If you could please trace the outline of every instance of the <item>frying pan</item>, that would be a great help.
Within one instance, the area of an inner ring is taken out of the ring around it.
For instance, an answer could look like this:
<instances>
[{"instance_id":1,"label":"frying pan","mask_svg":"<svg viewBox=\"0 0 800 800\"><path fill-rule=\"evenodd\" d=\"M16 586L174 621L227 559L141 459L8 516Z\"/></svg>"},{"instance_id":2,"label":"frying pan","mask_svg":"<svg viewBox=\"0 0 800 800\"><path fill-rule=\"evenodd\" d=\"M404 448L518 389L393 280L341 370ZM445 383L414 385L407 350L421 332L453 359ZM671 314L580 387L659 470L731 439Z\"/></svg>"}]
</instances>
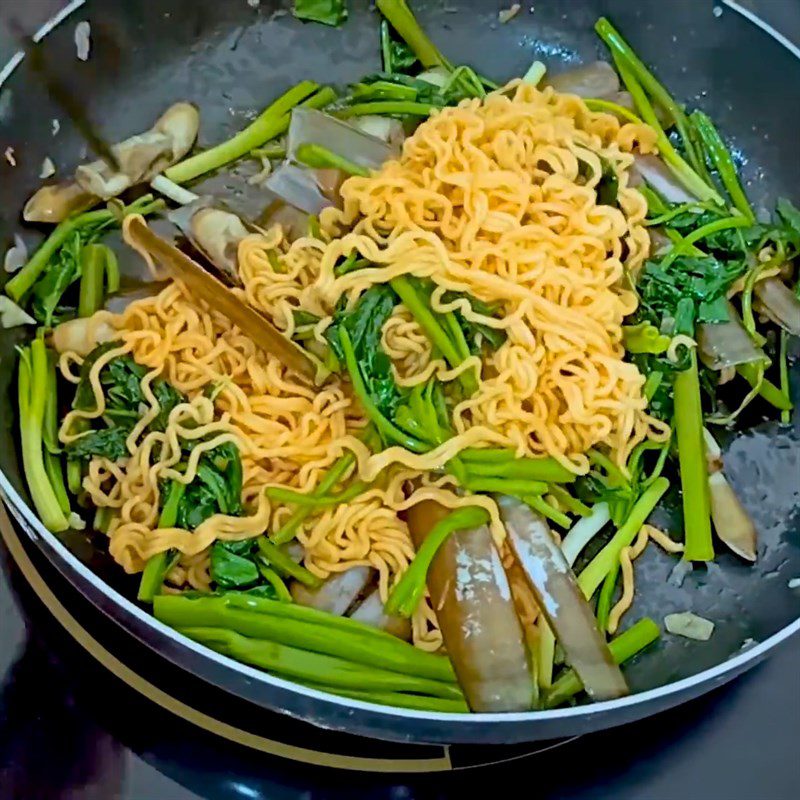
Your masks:
<instances>
[{"instance_id":1,"label":"frying pan","mask_svg":"<svg viewBox=\"0 0 800 800\"><path fill-rule=\"evenodd\" d=\"M764 420L759 408L747 418L748 430L725 438L726 473L760 528L759 561L752 567L723 552L715 564L687 575L680 586L670 573L675 562L652 548L637 564L637 598L630 618L689 610L715 621L716 631L708 643L667 636L625 669L633 694L621 700L550 711L507 714L447 715L395 709L332 697L259 672L202 648L162 625L134 603L135 583L105 556L98 537L90 532L48 533L30 510L15 433L14 392L14 347L26 334L0 330L0 492L26 534L97 607L143 643L210 684L259 706L286 713L325 727L397 741L449 743L510 743L575 735L633 721L705 693L754 665L779 643L800 629L800 595L786 584L800 573L800 416L787 426ZM100 3L88 1L47 34L44 46L110 142L141 129L171 102L184 99L198 103L202 116L201 144L206 146L230 136L285 88L303 78L343 85L378 67L378 19L365 0L350 0L350 20L340 29L301 24L276 3L263 1L255 9L245 0L119 0ZM800 104L786 101L800 91L800 63L795 53L726 3L719 15L710 0L665 3L660 0L549 0L524 9L508 24L498 24L499 3L483 0L412 3L420 21L454 63L468 63L499 81L522 74L533 59L545 60L553 71L603 55L591 26L600 15L609 16L679 99L704 108L731 140L753 202L766 209L781 194L799 201L800 161L793 157L800 125ZM19 209L38 184L41 161L49 155L66 174L86 155L79 136L64 119L56 137L51 123L59 114L23 61L7 79L0 96L0 145L15 147L16 168L0 161L0 242L4 247L21 228ZM207 188L223 194L234 208L246 212L255 201L239 170L212 180ZM73 27L82 18L92 22L93 46L88 63L76 60ZM657 513L659 523L676 526L674 496ZM11 16L23 0L4 0L0 18ZM792 368L793 395L800 398L800 365ZM25 237L32 250L37 233L26 228Z\"/></svg>"}]
</instances>

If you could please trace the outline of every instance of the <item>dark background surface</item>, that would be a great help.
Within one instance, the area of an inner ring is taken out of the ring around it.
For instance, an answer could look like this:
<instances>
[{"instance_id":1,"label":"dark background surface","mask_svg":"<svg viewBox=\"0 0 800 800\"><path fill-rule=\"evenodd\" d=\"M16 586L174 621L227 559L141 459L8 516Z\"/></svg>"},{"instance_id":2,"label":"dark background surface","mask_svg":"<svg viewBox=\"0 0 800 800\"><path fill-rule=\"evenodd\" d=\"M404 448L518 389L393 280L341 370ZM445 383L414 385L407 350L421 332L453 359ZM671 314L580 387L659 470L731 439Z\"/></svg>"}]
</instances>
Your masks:
<instances>
[{"instance_id":1,"label":"dark background surface","mask_svg":"<svg viewBox=\"0 0 800 800\"><path fill-rule=\"evenodd\" d=\"M0 578L0 800L119 798L130 800L205 798L414 798L470 796L484 783L503 793L524 791L532 797L742 800L779 800L797 796L800 785L800 641L796 637L766 663L730 686L699 701L635 725L594 735L508 765L457 774L401 779L321 770L250 753L193 728L144 700L100 668L56 627L9 563ZM796 0L763 0L746 3L800 42L800 2ZM0 0L0 16L9 9L32 30L61 4L56 0ZM0 63L9 52L8 41L0 24ZM307 747L314 747L314 731L309 728ZM277 739L282 719L275 718Z\"/></svg>"}]
</instances>

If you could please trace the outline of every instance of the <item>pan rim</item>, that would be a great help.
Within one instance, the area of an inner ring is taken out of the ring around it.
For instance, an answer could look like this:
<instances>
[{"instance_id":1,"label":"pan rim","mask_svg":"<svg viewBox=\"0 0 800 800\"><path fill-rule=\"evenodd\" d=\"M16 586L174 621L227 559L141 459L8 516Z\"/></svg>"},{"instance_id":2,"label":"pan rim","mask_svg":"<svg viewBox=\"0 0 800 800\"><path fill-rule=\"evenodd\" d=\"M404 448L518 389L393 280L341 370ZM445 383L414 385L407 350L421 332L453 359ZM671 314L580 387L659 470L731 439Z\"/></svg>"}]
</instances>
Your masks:
<instances>
[{"instance_id":1,"label":"pan rim","mask_svg":"<svg viewBox=\"0 0 800 800\"><path fill-rule=\"evenodd\" d=\"M0 469L0 500L5 501L28 537L38 545L37 537L45 542L61 559L63 563L87 581L118 608L196 655L264 684L349 710L356 709L409 721L419 720L451 724L461 727L503 722L528 723L565 721L582 717L588 713L597 715L647 704L681 694L705 683L711 688L733 677L748 666L753 666L779 644L800 631L800 616L765 640L729 658L717 665L687 678L618 699L558 709L517 712L463 714L438 712L427 712L369 703L315 690L256 669L202 646L165 625L105 582L82 562L53 534L49 531L12 485L4 472ZM800 60L800 49L763 19L734 0L721 0L723 5L742 16ZM62 22L85 5L86 0L72 0L40 27L32 37L38 43ZM19 50L0 69L0 90L11 77L25 56ZM121 624L119 619L112 617L117 624Z\"/></svg>"}]
</instances>

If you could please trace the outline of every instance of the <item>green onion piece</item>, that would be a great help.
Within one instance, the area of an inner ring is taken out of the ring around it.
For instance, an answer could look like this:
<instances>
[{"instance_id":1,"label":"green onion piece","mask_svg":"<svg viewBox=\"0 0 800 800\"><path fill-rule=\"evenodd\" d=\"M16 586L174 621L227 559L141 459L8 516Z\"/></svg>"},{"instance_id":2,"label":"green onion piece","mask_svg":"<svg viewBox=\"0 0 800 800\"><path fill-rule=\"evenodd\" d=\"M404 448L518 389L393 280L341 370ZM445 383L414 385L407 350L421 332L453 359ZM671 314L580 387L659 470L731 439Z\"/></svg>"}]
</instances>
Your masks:
<instances>
[{"instance_id":1,"label":"green onion piece","mask_svg":"<svg viewBox=\"0 0 800 800\"><path fill-rule=\"evenodd\" d=\"M675 430L678 452L683 504L683 521L685 532L685 547L683 558L690 561L708 561L714 558L711 528L710 501L708 486L708 472L703 433L703 419L696 353L692 350L690 354L691 362L689 368L676 374L673 385L675 412Z\"/></svg>"},{"instance_id":2,"label":"green onion piece","mask_svg":"<svg viewBox=\"0 0 800 800\"><path fill-rule=\"evenodd\" d=\"M484 509L474 506L458 508L436 523L429 532L410 565L393 588L385 605L385 614L410 618L416 609L425 589L427 573L434 558L439 549L454 531L482 526L488 519L488 514Z\"/></svg>"},{"instance_id":3,"label":"green onion piece","mask_svg":"<svg viewBox=\"0 0 800 800\"><path fill-rule=\"evenodd\" d=\"M620 551L632 543L644 523L669 486L669 481L663 476L654 481L640 496L631 510L627 519L610 540L584 569L578 577L578 583L586 598L590 599L607 575L619 561Z\"/></svg>"},{"instance_id":4,"label":"green onion piece","mask_svg":"<svg viewBox=\"0 0 800 800\"><path fill-rule=\"evenodd\" d=\"M659 638L660 632L656 623L651 618L643 618L608 643L614 661L618 664L624 663ZM544 704L546 708L554 708L563 704L583 689L582 683L575 672L570 669L560 676L546 695Z\"/></svg>"},{"instance_id":5,"label":"green onion piece","mask_svg":"<svg viewBox=\"0 0 800 800\"><path fill-rule=\"evenodd\" d=\"M257 538L257 544L261 554L280 574L289 576L310 588L320 587L323 581L301 565L296 563L278 546L273 543L264 535Z\"/></svg>"}]
</instances>

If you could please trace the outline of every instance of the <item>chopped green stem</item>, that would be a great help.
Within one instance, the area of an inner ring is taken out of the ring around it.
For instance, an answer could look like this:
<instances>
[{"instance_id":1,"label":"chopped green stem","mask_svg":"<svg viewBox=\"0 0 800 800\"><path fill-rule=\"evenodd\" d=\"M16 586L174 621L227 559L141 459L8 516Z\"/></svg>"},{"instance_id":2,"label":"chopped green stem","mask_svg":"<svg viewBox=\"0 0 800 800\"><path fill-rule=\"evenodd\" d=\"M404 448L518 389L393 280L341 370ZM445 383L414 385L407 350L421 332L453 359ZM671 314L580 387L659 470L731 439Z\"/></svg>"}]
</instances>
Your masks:
<instances>
[{"instance_id":1,"label":"chopped green stem","mask_svg":"<svg viewBox=\"0 0 800 800\"><path fill-rule=\"evenodd\" d=\"M557 484L550 484L548 488L548 493L552 495L558 502L562 506L566 508L570 513L580 516L591 516L592 512L591 508L569 493L564 487Z\"/></svg>"},{"instance_id":2,"label":"chopped green stem","mask_svg":"<svg viewBox=\"0 0 800 800\"><path fill-rule=\"evenodd\" d=\"M189 158L169 168L164 174L170 180L179 184L185 183L202 175L220 168L244 155L284 132L288 127L289 113L292 109L317 91L319 85L311 81L302 81L279 98L272 104L252 123L229 140Z\"/></svg>"},{"instance_id":3,"label":"chopped green stem","mask_svg":"<svg viewBox=\"0 0 800 800\"><path fill-rule=\"evenodd\" d=\"M569 528L572 523L570 517L549 504L542 496L525 496L520 499L535 511L556 524L562 528Z\"/></svg>"},{"instance_id":4,"label":"chopped green stem","mask_svg":"<svg viewBox=\"0 0 800 800\"><path fill-rule=\"evenodd\" d=\"M704 207L696 203L688 202L676 206L673 208L646 220L644 224L650 227L662 225L687 212L697 213L698 214L702 213Z\"/></svg>"},{"instance_id":5,"label":"chopped green stem","mask_svg":"<svg viewBox=\"0 0 800 800\"><path fill-rule=\"evenodd\" d=\"M367 636L357 629L332 628L318 621L310 622L251 610L226 603L226 595L188 598L177 595L161 595L155 602L154 613L159 620L174 627L208 627L226 629L241 635L272 642L330 656L340 657L357 664L453 684L455 679L448 659L422 652L401 640Z\"/></svg>"},{"instance_id":6,"label":"chopped green stem","mask_svg":"<svg viewBox=\"0 0 800 800\"><path fill-rule=\"evenodd\" d=\"M107 507L98 507L95 512L93 523L94 528L98 531L107 534L112 517L111 509Z\"/></svg>"},{"instance_id":7,"label":"chopped green stem","mask_svg":"<svg viewBox=\"0 0 800 800\"><path fill-rule=\"evenodd\" d=\"M281 144L267 144L265 146L251 150L249 154L255 158L264 158L272 160L282 159L286 157L286 147Z\"/></svg>"},{"instance_id":8,"label":"chopped green stem","mask_svg":"<svg viewBox=\"0 0 800 800\"><path fill-rule=\"evenodd\" d=\"M348 174L365 177L369 176L369 170L350 160L333 152L322 145L311 143L304 143L299 146L295 153L296 160L309 167L316 169L336 169Z\"/></svg>"},{"instance_id":9,"label":"chopped green stem","mask_svg":"<svg viewBox=\"0 0 800 800\"><path fill-rule=\"evenodd\" d=\"M46 528L54 532L64 531L70 526L45 468L43 430L47 392L49 359L43 339L37 336L28 348L21 348L18 381L18 406L23 463L29 491L39 516Z\"/></svg>"},{"instance_id":10,"label":"chopped green stem","mask_svg":"<svg viewBox=\"0 0 800 800\"><path fill-rule=\"evenodd\" d=\"M257 544L261 554L279 574L289 576L310 588L317 588L323 583L322 579L314 575L304 567L296 562L278 546L273 543L264 535L257 538Z\"/></svg>"},{"instance_id":11,"label":"chopped green stem","mask_svg":"<svg viewBox=\"0 0 800 800\"><path fill-rule=\"evenodd\" d=\"M590 599L607 575L619 562L619 555L623 548L629 546L633 541L644 523L669 486L669 481L663 477L659 477L641 495L631 510L627 519L610 540L583 570L578 578L578 583L586 598Z\"/></svg>"},{"instance_id":12,"label":"chopped green stem","mask_svg":"<svg viewBox=\"0 0 800 800\"><path fill-rule=\"evenodd\" d=\"M613 599L617 584L620 567L619 561L617 561L605 578L602 585L598 599L596 615L598 628L604 635L607 630L608 621L613 603Z\"/></svg>"},{"instance_id":13,"label":"chopped green stem","mask_svg":"<svg viewBox=\"0 0 800 800\"><path fill-rule=\"evenodd\" d=\"M316 509L339 505L350 501L365 491L370 485L363 481L356 481L341 492L333 495L311 493L307 494L280 487L270 487L265 490L267 495L270 499L281 503L298 505Z\"/></svg>"},{"instance_id":14,"label":"chopped green stem","mask_svg":"<svg viewBox=\"0 0 800 800\"><path fill-rule=\"evenodd\" d=\"M536 670L539 689L550 689L552 683L556 639L552 630L545 620L542 618L540 625L539 647L537 653L537 661Z\"/></svg>"},{"instance_id":15,"label":"chopped green stem","mask_svg":"<svg viewBox=\"0 0 800 800\"><path fill-rule=\"evenodd\" d=\"M657 143L660 155L671 171L690 193L702 200L711 200L722 206L722 199L713 187L706 184L703 180L681 156L673 146L663 129L652 106L639 82L639 78L630 67L627 61L612 48L612 54L617 68L643 120L655 130L657 138Z\"/></svg>"},{"instance_id":16,"label":"chopped green stem","mask_svg":"<svg viewBox=\"0 0 800 800\"><path fill-rule=\"evenodd\" d=\"M739 228L750 227L751 223L747 218L740 215L736 215L712 221L694 230L687 235L669 251L659 265L661 269L666 270L678 256L684 254L689 246L709 236L724 230Z\"/></svg>"},{"instance_id":17,"label":"chopped green stem","mask_svg":"<svg viewBox=\"0 0 800 800\"><path fill-rule=\"evenodd\" d=\"M781 393L788 398L790 391L787 350L788 334L786 330L781 329L780 333L779 348L779 363L780 385ZM791 420L791 409L781 409L781 420L784 424L788 424Z\"/></svg>"},{"instance_id":18,"label":"chopped green stem","mask_svg":"<svg viewBox=\"0 0 800 800\"><path fill-rule=\"evenodd\" d=\"M284 602L293 602L292 596L289 590L283 580L276 571L262 562L257 564L260 575L274 588L278 600Z\"/></svg>"},{"instance_id":19,"label":"chopped green stem","mask_svg":"<svg viewBox=\"0 0 800 800\"><path fill-rule=\"evenodd\" d=\"M103 288L105 275L106 253L107 248L101 244L89 244L84 247L81 253L81 275L79 295L78 316L84 319L93 315L103 306Z\"/></svg>"},{"instance_id":20,"label":"chopped green stem","mask_svg":"<svg viewBox=\"0 0 800 800\"><path fill-rule=\"evenodd\" d=\"M366 389L356 359L349 335L343 326L340 331L340 340L345 359L345 364L350 375L353 388L368 416L379 432L389 440L413 452L419 453L426 452L428 448L424 443L402 431L384 416L373 402Z\"/></svg>"},{"instance_id":21,"label":"chopped green stem","mask_svg":"<svg viewBox=\"0 0 800 800\"><path fill-rule=\"evenodd\" d=\"M108 296L120 290L120 274L117 256L110 248L106 247L105 260L105 272L106 292Z\"/></svg>"},{"instance_id":22,"label":"chopped green stem","mask_svg":"<svg viewBox=\"0 0 800 800\"><path fill-rule=\"evenodd\" d=\"M451 367L455 368L463 362L464 358L462 354L439 322L439 317L419 295L412 284L406 276L400 276L391 280L390 284L392 288L415 319L426 333L432 344L440 351ZM477 389L477 379L473 370L462 374L459 379L467 396L473 395ZM466 341L462 344L466 348Z\"/></svg>"},{"instance_id":23,"label":"chopped green stem","mask_svg":"<svg viewBox=\"0 0 800 800\"><path fill-rule=\"evenodd\" d=\"M335 116L344 119L359 116L373 115L384 116L405 116L426 117L439 107L432 104L406 101L376 101L372 102L359 103L341 108L335 112Z\"/></svg>"},{"instance_id":24,"label":"chopped green stem","mask_svg":"<svg viewBox=\"0 0 800 800\"><path fill-rule=\"evenodd\" d=\"M760 369L760 365L753 363L741 364L736 367L738 373L754 388L758 387L758 393L768 402L777 409L783 412L792 410L793 406L789 394L778 387L768 380L763 378L763 373Z\"/></svg>"},{"instance_id":25,"label":"chopped green stem","mask_svg":"<svg viewBox=\"0 0 800 800\"><path fill-rule=\"evenodd\" d=\"M654 371L649 374L645 382L642 392L643 395L649 402L655 394L659 387L663 379L663 373L659 371Z\"/></svg>"},{"instance_id":26,"label":"chopped green stem","mask_svg":"<svg viewBox=\"0 0 800 800\"><path fill-rule=\"evenodd\" d=\"M321 683L327 686L365 691L403 691L457 700L464 699L457 685L404 674L386 669L363 666L346 659L313 652L261 639L254 639L223 628L193 627L178 627L179 632L217 651L235 659L291 679ZM322 638L328 638L325 631L321 628Z\"/></svg>"},{"instance_id":27,"label":"chopped green stem","mask_svg":"<svg viewBox=\"0 0 800 800\"><path fill-rule=\"evenodd\" d=\"M514 460L517 457L515 451L510 449L480 448L467 448L458 455L463 461L467 462L488 463L493 464L502 463Z\"/></svg>"},{"instance_id":28,"label":"chopped green stem","mask_svg":"<svg viewBox=\"0 0 800 800\"><path fill-rule=\"evenodd\" d=\"M587 454L591 463L605 471L613 485L618 486L626 485L628 481L621 469L604 454L593 447Z\"/></svg>"},{"instance_id":29,"label":"chopped green stem","mask_svg":"<svg viewBox=\"0 0 800 800\"><path fill-rule=\"evenodd\" d=\"M67 459L67 486L70 493L77 497L82 492L83 470L83 465L81 461L77 459ZM76 424L73 428L79 428Z\"/></svg>"},{"instance_id":30,"label":"chopped green stem","mask_svg":"<svg viewBox=\"0 0 800 800\"><path fill-rule=\"evenodd\" d=\"M425 69L442 65L451 70L451 66L420 26L408 6L405 0L376 0L376 6L380 12L408 45Z\"/></svg>"},{"instance_id":31,"label":"chopped green stem","mask_svg":"<svg viewBox=\"0 0 800 800\"><path fill-rule=\"evenodd\" d=\"M170 568L173 557L170 551L163 551L152 556L147 562L143 571L137 595L139 601L151 603L160 592L165 577ZM174 527L177 521L178 508L186 490L187 485L179 481L172 481L169 486L159 519L158 527L162 529Z\"/></svg>"},{"instance_id":32,"label":"chopped green stem","mask_svg":"<svg viewBox=\"0 0 800 800\"><path fill-rule=\"evenodd\" d=\"M57 379L55 361L52 353L48 352L48 360L47 381L43 427L44 457L45 470L62 512L68 520L71 511L71 507L64 478L58 443L58 412Z\"/></svg>"},{"instance_id":33,"label":"chopped green stem","mask_svg":"<svg viewBox=\"0 0 800 800\"><path fill-rule=\"evenodd\" d=\"M427 535L412 562L394 587L385 605L385 612L390 615L398 615L409 619L413 615L424 593L427 574L434 558L439 549L454 531L476 527L485 523L489 517L484 509L473 506L458 508L436 523Z\"/></svg>"},{"instance_id":34,"label":"chopped green stem","mask_svg":"<svg viewBox=\"0 0 800 800\"><path fill-rule=\"evenodd\" d=\"M380 34L381 50L383 71L390 74L393 70L392 55L392 42L389 28L389 24L386 19L382 19L380 25Z\"/></svg>"},{"instance_id":35,"label":"chopped green stem","mask_svg":"<svg viewBox=\"0 0 800 800\"><path fill-rule=\"evenodd\" d=\"M659 638L660 632L657 624L651 618L643 618L609 642L609 648L615 663L622 664L640 652ZM584 689L581 682L574 670L570 669L561 675L547 694L545 700L545 708L557 708Z\"/></svg>"},{"instance_id":36,"label":"chopped green stem","mask_svg":"<svg viewBox=\"0 0 800 800\"><path fill-rule=\"evenodd\" d=\"M528 480L543 481L550 483L567 483L575 481L577 475L566 468L553 458L549 457L542 458L524 458L508 462L493 463L489 462L470 462L465 465L469 477L519 478Z\"/></svg>"},{"instance_id":37,"label":"chopped green stem","mask_svg":"<svg viewBox=\"0 0 800 800\"><path fill-rule=\"evenodd\" d=\"M691 362L688 369L678 372L674 380L674 423L678 454L682 493L685 542L684 559L691 561L708 561L714 558L711 528L710 507L710 496L708 488L708 472L703 433L703 419L698 369L696 354L693 349L690 353Z\"/></svg>"},{"instance_id":38,"label":"chopped green stem","mask_svg":"<svg viewBox=\"0 0 800 800\"><path fill-rule=\"evenodd\" d=\"M620 60L628 67L635 79L660 107L664 109L675 123L681 138L690 163L694 169L698 169L703 155L697 153L690 131L690 124L683 109L640 59L621 35L606 18L601 17L595 25L595 30L609 48L616 60ZM664 133L657 117L653 114L657 131ZM645 116L645 121L652 124Z\"/></svg>"},{"instance_id":39,"label":"chopped green stem","mask_svg":"<svg viewBox=\"0 0 800 800\"><path fill-rule=\"evenodd\" d=\"M396 692L386 692L349 690L321 685L317 685L309 683L308 687L349 698L380 705L441 713L469 713L469 707L465 701L445 699L437 697L426 697L421 695Z\"/></svg>"},{"instance_id":40,"label":"chopped green stem","mask_svg":"<svg viewBox=\"0 0 800 800\"><path fill-rule=\"evenodd\" d=\"M518 497L544 494L548 488L547 483L540 481L533 481L497 478L468 478L464 486L468 491L486 493L503 493Z\"/></svg>"},{"instance_id":41,"label":"chopped green stem","mask_svg":"<svg viewBox=\"0 0 800 800\"><path fill-rule=\"evenodd\" d=\"M355 461L355 456L351 451L347 451L331 468L314 491L315 496L323 495L330 491L341 479ZM313 512L312 506L304 506L296 510L283 526L274 535L270 537L272 542L277 545L284 544L292 539L301 523Z\"/></svg>"},{"instance_id":42,"label":"chopped green stem","mask_svg":"<svg viewBox=\"0 0 800 800\"><path fill-rule=\"evenodd\" d=\"M748 219L751 225L755 222L755 215L742 186L738 176L735 164L729 151L710 118L700 110L696 110L690 116L691 120L700 136L702 142L734 205L741 214Z\"/></svg>"},{"instance_id":43,"label":"chopped green stem","mask_svg":"<svg viewBox=\"0 0 800 800\"><path fill-rule=\"evenodd\" d=\"M608 113L620 116L632 123L639 125L644 124L642 120L634 113L629 109L616 103L607 100L590 98L584 101L586 105L591 111Z\"/></svg>"}]
</instances>

